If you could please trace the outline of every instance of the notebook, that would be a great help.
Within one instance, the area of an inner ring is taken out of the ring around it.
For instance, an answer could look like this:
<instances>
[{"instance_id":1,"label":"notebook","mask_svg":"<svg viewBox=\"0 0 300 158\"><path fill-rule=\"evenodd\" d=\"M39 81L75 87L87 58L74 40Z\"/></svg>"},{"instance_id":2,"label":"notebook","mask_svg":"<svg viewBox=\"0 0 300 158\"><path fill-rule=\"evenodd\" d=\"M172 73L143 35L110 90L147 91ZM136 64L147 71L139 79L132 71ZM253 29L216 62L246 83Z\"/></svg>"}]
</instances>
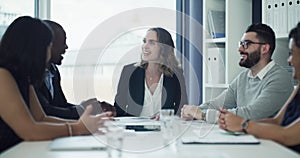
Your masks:
<instances>
[{"instance_id":1,"label":"notebook","mask_svg":"<svg viewBox=\"0 0 300 158\"><path fill-rule=\"evenodd\" d=\"M101 138L98 136L88 135L90 136L79 136L67 137L57 138L52 141L49 145L49 149L53 151L61 151L74 150L72 151L81 150L104 150L106 149L106 145L104 144L103 140L105 140L105 137Z\"/></svg>"},{"instance_id":2,"label":"notebook","mask_svg":"<svg viewBox=\"0 0 300 158\"><path fill-rule=\"evenodd\" d=\"M194 131L195 135L190 136L186 136L182 137L182 143L185 144L260 144L260 141L257 139L252 135L239 133L229 132L225 131L220 129L221 130L217 130L207 131L207 133L203 133L202 131L202 135L199 131Z\"/></svg>"}]
</instances>

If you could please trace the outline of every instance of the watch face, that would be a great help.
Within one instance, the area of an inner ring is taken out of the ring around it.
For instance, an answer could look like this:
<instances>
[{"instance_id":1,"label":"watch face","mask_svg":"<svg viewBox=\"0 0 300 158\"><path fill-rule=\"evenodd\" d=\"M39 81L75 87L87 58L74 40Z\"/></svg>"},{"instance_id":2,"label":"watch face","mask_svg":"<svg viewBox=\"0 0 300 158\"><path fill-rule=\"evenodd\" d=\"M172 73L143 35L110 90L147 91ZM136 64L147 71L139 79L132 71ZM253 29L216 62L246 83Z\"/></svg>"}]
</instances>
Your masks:
<instances>
[{"instance_id":1,"label":"watch face","mask_svg":"<svg viewBox=\"0 0 300 158\"><path fill-rule=\"evenodd\" d=\"M246 128L247 130L248 124L248 122L251 120L244 120L242 124L241 124L243 132L247 133Z\"/></svg>"},{"instance_id":2,"label":"watch face","mask_svg":"<svg viewBox=\"0 0 300 158\"><path fill-rule=\"evenodd\" d=\"M245 129L247 127L248 123L249 122L244 121L242 124L242 128Z\"/></svg>"}]
</instances>

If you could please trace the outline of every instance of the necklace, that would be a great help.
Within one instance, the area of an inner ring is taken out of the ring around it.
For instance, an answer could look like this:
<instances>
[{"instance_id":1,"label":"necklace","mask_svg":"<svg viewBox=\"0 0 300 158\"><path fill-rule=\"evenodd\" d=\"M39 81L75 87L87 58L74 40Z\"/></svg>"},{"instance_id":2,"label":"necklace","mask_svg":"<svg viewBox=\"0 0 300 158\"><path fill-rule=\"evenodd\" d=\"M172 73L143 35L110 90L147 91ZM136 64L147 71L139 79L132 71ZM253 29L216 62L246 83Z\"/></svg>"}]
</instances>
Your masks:
<instances>
[{"instance_id":1,"label":"necklace","mask_svg":"<svg viewBox=\"0 0 300 158\"><path fill-rule=\"evenodd\" d=\"M146 77L149 81L153 81L157 79L160 75L161 73L158 71L152 71L146 70Z\"/></svg>"}]
</instances>

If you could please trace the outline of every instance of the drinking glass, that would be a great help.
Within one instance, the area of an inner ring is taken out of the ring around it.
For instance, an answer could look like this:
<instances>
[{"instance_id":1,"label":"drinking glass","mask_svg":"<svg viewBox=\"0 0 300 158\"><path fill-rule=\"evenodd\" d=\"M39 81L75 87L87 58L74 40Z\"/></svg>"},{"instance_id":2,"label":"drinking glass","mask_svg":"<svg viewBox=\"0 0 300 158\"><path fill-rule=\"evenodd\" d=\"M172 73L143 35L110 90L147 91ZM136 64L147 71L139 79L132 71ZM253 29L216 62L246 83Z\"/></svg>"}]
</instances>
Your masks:
<instances>
[{"instance_id":1,"label":"drinking glass","mask_svg":"<svg viewBox=\"0 0 300 158\"><path fill-rule=\"evenodd\" d=\"M173 127L174 113L174 109L161 109L160 112L161 129L161 131L163 136L164 142L166 145L173 137Z\"/></svg>"},{"instance_id":2,"label":"drinking glass","mask_svg":"<svg viewBox=\"0 0 300 158\"><path fill-rule=\"evenodd\" d=\"M108 157L111 158L121 158L122 156L123 139L125 128L124 126L117 125L112 122L114 121L106 121L104 124L105 127L107 132L106 133L107 145L107 149Z\"/></svg>"}]
</instances>

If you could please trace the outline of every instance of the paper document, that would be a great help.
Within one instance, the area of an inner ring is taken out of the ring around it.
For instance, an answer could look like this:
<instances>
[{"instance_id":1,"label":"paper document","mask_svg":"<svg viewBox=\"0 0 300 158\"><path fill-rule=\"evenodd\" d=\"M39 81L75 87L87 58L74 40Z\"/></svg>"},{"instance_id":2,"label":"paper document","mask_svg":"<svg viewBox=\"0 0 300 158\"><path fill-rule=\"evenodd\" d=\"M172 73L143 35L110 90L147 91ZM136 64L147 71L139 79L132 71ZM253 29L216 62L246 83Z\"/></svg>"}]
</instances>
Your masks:
<instances>
[{"instance_id":1,"label":"paper document","mask_svg":"<svg viewBox=\"0 0 300 158\"><path fill-rule=\"evenodd\" d=\"M197 130L194 131L195 134L191 136L186 136L182 137L182 143L185 144L258 144L261 142L252 135L236 133L229 132L223 131L225 130L217 129L219 130L215 130L207 131L204 135L203 131L202 134L199 130L195 131Z\"/></svg>"},{"instance_id":2,"label":"paper document","mask_svg":"<svg viewBox=\"0 0 300 158\"><path fill-rule=\"evenodd\" d=\"M58 150L62 151L67 150L75 150L73 151L80 150L105 150L106 148L106 146L103 141L105 140L104 137L101 139L97 136L90 135L88 136L79 136L67 137L57 138L52 141L49 145L49 149L52 150Z\"/></svg>"}]
</instances>

